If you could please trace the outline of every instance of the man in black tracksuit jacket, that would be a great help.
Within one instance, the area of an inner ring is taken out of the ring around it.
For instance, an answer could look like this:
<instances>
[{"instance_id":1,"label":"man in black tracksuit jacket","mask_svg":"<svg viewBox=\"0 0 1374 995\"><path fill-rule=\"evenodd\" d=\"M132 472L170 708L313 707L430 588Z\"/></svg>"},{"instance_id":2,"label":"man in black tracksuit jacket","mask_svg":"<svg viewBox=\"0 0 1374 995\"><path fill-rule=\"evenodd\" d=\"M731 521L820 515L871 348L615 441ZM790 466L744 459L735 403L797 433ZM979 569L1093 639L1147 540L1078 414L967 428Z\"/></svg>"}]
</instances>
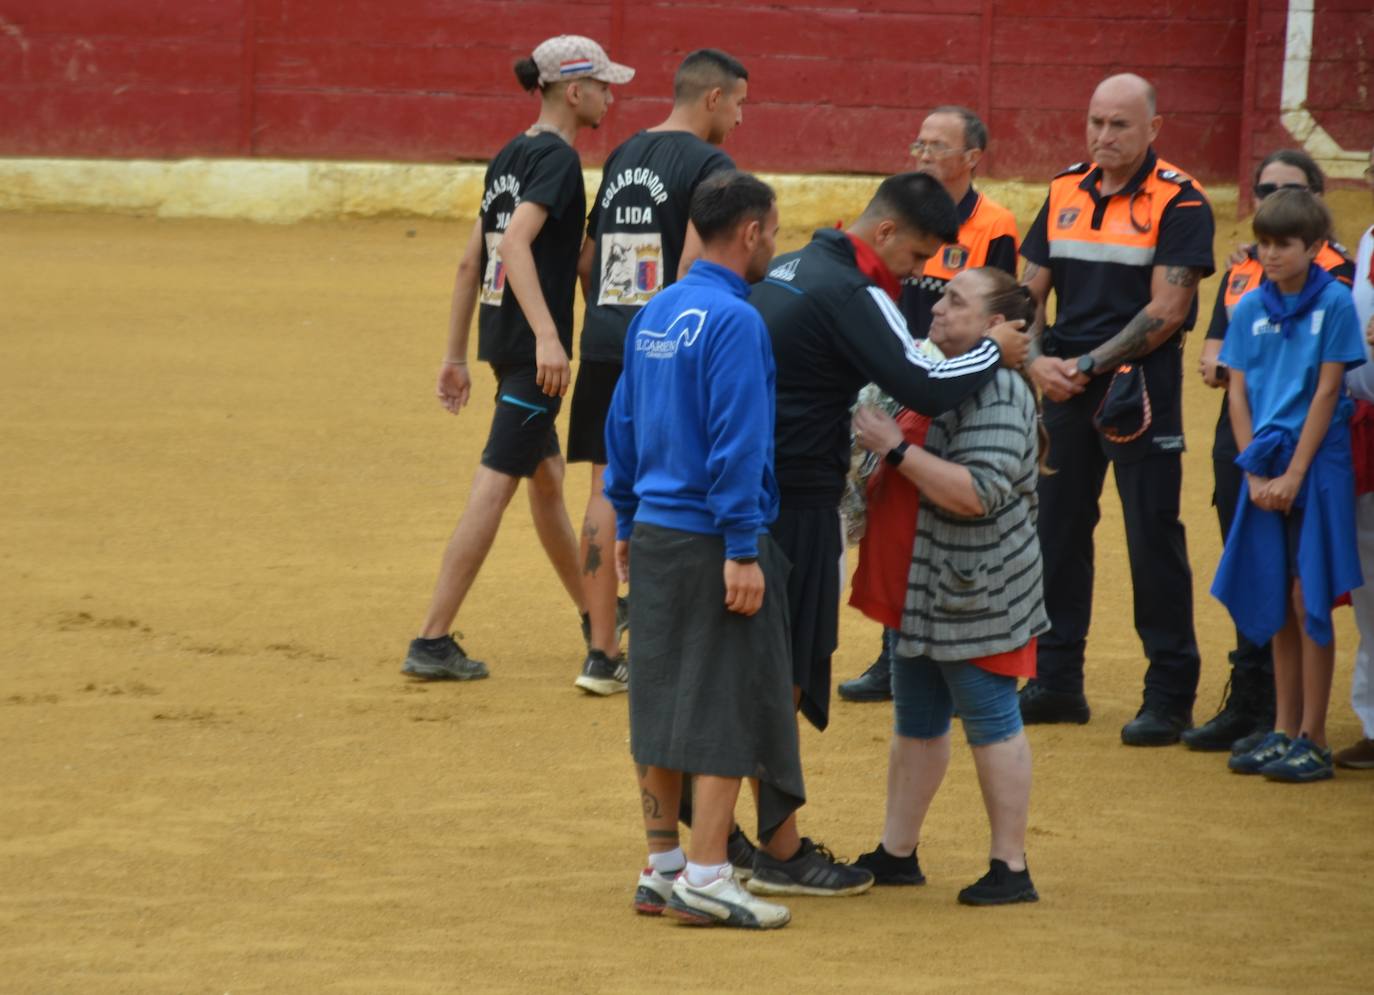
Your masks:
<instances>
[{"instance_id":1,"label":"man in black tracksuit jacket","mask_svg":"<svg viewBox=\"0 0 1374 995\"><path fill-rule=\"evenodd\" d=\"M842 539L838 508L850 459L850 410L861 387L872 381L904 405L929 416L949 410L992 378L998 365L1017 366L1024 357L1028 342L1014 326L1002 325L965 355L935 364L918 351L895 300L902 279L921 269L928 257L957 236L958 219L954 203L936 179L916 172L888 178L850 231L820 230L804 249L776 258L767 277L753 288L751 299L769 327L776 365L776 475L781 494L780 516L770 530L794 566L787 586L793 638L794 689L800 710L818 730L828 725L831 655L837 643Z\"/></svg>"}]
</instances>

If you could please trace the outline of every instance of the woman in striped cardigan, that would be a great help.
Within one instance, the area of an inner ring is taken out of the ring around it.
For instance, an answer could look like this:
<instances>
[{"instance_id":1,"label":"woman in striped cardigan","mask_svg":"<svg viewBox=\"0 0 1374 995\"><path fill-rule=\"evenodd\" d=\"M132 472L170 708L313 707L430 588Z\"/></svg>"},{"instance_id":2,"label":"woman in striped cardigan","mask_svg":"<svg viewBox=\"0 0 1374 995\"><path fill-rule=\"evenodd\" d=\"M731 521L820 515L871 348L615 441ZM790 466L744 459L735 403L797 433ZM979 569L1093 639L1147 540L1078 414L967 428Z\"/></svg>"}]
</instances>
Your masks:
<instances>
[{"instance_id":1,"label":"woman in striped cardigan","mask_svg":"<svg viewBox=\"0 0 1374 995\"><path fill-rule=\"evenodd\" d=\"M916 855L922 823L949 763L951 719L957 711L973 753L991 828L989 873L958 894L963 904L1001 904L1039 899L1025 863L1025 841L1031 776L1030 753L1016 698L1017 679L1035 674L1035 636L1049 627L1043 604L1041 556L1036 533L1036 486L1045 446L1033 387L1018 373L1003 369L992 382L957 408L933 420L923 448L907 445L895 420L873 408L860 409L853 420L858 443L880 455L920 491L920 506L893 677L895 727L890 751L886 818L881 843L857 862L874 872L877 884L919 884L925 882ZM1001 320L1031 320L1035 307L1025 288L999 269L982 268L958 274L934 308L929 338L949 357L964 353Z\"/></svg>"}]
</instances>

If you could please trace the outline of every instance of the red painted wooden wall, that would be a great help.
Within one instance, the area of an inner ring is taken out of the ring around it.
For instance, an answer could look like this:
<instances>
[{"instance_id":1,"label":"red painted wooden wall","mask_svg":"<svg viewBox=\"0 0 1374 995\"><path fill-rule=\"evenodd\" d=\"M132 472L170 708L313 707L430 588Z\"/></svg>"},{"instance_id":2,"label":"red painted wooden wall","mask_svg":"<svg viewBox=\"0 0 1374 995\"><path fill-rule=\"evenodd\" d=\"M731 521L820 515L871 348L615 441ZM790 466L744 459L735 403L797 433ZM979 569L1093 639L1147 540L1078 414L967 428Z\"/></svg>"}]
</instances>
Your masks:
<instances>
[{"instance_id":1,"label":"red painted wooden wall","mask_svg":"<svg viewBox=\"0 0 1374 995\"><path fill-rule=\"evenodd\" d=\"M1165 0L1114 14L1056 0L794 0L784 5L677 0L673 2L494 0L0 0L0 154L138 157L239 156L444 161L487 158L535 113L535 99L519 91L510 64L551 33L577 32L602 40L614 58L638 68L600 132L579 142L586 162L599 163L613 144L667 113L672 73L683 53L707 44L731 51L751 69L751 101L728 149L747 168L782 171L884 172L900 169L924 109L938 103L964 103L984 113L994 140L985 171L998 176L1044 177L1083 155L1082 119L1094 83L1108 73L1131 68L1156 82L1166 123L1159 151L1206 179L1234 180L1248 156L1293 143L1277 118L1284 43L1286 0ZM1374 126L1374 10L1369 0L1317 0L1318 35L1308 105L1348 147L1368 146Z\"/></svg>"}]
</instances>

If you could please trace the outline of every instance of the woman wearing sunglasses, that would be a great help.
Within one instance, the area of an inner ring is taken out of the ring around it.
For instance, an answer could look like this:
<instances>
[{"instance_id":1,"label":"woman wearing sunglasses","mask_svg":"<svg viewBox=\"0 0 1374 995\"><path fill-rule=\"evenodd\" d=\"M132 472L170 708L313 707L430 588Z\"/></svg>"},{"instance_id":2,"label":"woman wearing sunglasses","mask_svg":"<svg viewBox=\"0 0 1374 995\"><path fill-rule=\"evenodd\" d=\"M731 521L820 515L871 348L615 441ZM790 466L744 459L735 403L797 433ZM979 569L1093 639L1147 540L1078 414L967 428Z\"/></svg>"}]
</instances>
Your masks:
<instances>
[{"instance_id":1,"label":"woman wearing sunglasses","mask_svg":"<svg viewBox=\"0 0 1374 995\"><path fill-rule=\"evenodd\" d=\"M1204 724L1183 733L1181 739L1191 749L1209 751L1233 750L1244 753L1272 728L1274 717L1273 667L1270 645L1255 645L1236 630L1236 647L1229 655L1232 671L1226 695L1218 714ZM1234 256L1220 286L1199 365L1202 378L1207 387L1224 388L1228 370L1217 361L1231 314L1241 297L1258 286L1264 275L1253 243ZM1257 204L1279 189L1294 188L1309 190L1320 198L1325 189L1325 177L1315 161L1303 151L1282 148L1266 157L1256 171L1253 191ZM1224 539L1229 534L1244 477L1234 460L1238 454L1223 393L1213 446L1214 488L1213 500ZM1329 236L1314 261L1348 288L1352 283L1355 266L1342 246Z\"/></svg>"}]
</instances>

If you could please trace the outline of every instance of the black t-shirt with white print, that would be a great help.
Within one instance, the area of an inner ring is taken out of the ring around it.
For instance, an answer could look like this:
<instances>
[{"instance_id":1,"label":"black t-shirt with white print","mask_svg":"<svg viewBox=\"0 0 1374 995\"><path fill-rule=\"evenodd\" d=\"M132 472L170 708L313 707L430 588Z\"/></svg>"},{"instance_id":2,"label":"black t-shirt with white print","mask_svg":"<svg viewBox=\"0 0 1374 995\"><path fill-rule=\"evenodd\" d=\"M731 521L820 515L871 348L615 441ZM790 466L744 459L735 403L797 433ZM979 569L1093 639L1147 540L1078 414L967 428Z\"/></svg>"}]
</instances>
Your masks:
<instances>
[{"instance_id":1,"label":"black t-shirt with white print","mask_svg":"<svg viewBox=\"0 0 1374 995\"><path fill-rule=\"evenodd\" d=\"M573 335L573 316L578 257L582 240L585 195L578 152L554 133L540 133L532 137L523 133L507 144L487 166L480 212L483 234L478 359L494 364L534 363L536 344L533 331L514 295L506 286L506 270L497 248L517 205L525 200L547 208L548 216L531 247L540 286L565 350L571 355Z\"/></svg>"},{"instance_id":2,"label":"black t-shirt with white print","mask_svg":"<svg viewBox=\"0 0 1374 995\"><path fill-rule=\"evenodd\" d=\"M622 364L626 331L635 314L657 291L675 281L686 235L691 197L697 185L714 172L735 168L732 159L717 147L685 131L641 131L620 145L606 161L602 181L588 219L588 236L594 241L594 261L580 349L581 360Z\"/></svg>"}]
</instances>

